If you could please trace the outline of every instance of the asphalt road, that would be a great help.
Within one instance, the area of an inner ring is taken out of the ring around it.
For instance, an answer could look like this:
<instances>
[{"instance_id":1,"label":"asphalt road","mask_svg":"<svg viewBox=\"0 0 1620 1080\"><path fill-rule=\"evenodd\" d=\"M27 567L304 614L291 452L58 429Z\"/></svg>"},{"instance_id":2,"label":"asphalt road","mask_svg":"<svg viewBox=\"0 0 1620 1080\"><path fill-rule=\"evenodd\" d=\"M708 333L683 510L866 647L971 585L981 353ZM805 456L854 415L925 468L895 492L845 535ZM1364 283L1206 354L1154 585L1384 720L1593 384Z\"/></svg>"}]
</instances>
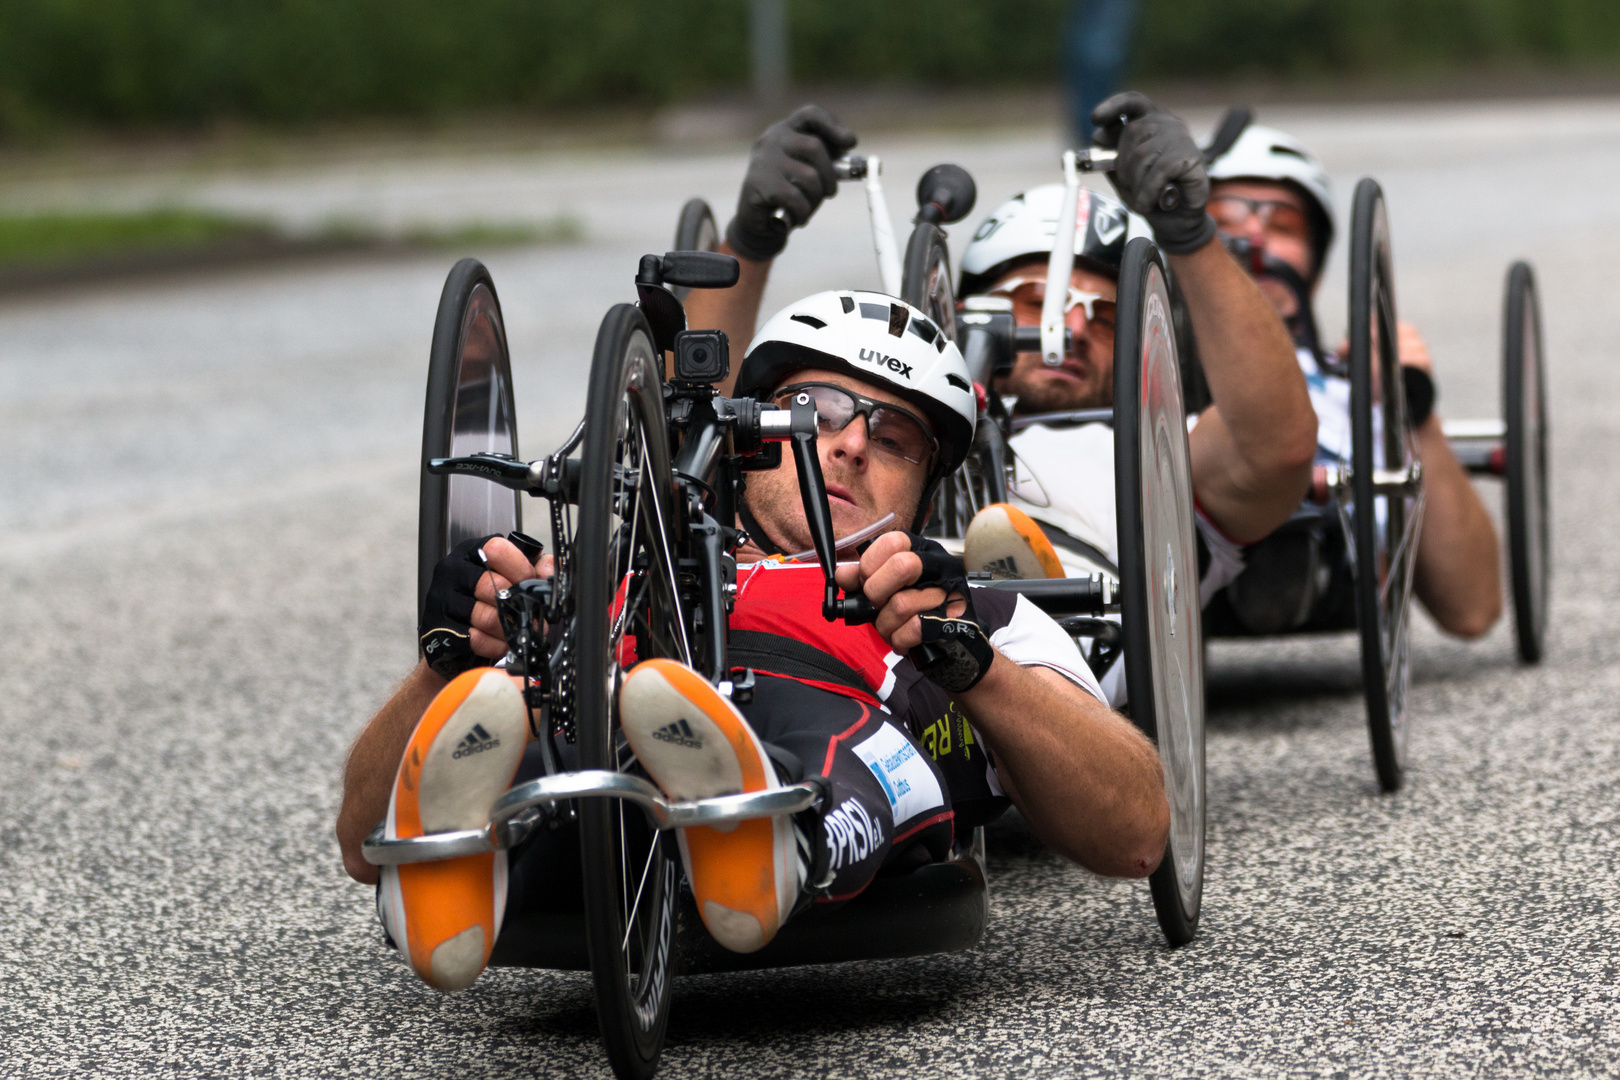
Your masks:
<instances>
[{"instance_id":1,"label":"asphalt road","mask_svg":"<svg viewBox=\"0 0 1620 1080\"><path fill-rule=\"evenodd\" d=\"M342 876L331 831L345 746L413 659L414 461L430 328L449 256L284 266L0 301L0 930L0 1076L605 1076L586 977L496 970L454 998L426 991L381 944L368 890ZM1406 791L1385 797L1373 782L1351 640L1301 639L1212 649L1208 868L1203 927L1191 947L1165 949L1144 886L1103 881L1059 862L1011 824L992 836L993 922L983 946L964 955L686 980L678 983L663 1076L1581 1076L1620 1072L1616 880L1620 857L1620 671L1616 665L1620 591L1620 376L1613 251L1620 248L1620 101L1271 111L1325 155L1345 201L1358 174L1378 175L1389 193L1401 313L1425 328L1435 352L1445 416L1495 415L1501 278L1511 257L1532 257L1543 281L1554 427L1556 557L1549 659L1536 670L1517 667L1506 625L1472 645L1448 641L1423 622L1415 646L1413 763ZM629 298L636 255L663 248L688 193L730 202L743 158L734 146L711 153L485 158L70 184L0 192L0 202L181 199L317 221L344 214L400 221L572 213L588 230L582 245L489 253L511 329L524 449L541 453L577 419L593 328L608 304ZM922 167L954 158L979 176L982 207L1056 174L1056 144L1036 133L878 139L898 217ZM771 288L777 304L813 288L876 283L858 193L849 191L793 243ZM1322 302L1329 333L1342 324L1343 243Z\"/></svg>"}]
</instances>

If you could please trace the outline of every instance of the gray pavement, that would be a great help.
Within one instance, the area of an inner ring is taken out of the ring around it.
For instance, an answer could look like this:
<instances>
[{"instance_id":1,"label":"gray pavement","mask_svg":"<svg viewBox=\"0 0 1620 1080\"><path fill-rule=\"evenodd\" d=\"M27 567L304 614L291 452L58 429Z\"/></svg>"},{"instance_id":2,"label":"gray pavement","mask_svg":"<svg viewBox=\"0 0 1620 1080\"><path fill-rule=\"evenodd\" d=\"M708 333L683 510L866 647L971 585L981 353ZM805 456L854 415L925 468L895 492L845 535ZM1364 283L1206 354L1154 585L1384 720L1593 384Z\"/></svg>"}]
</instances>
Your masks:
<instances>
[{"instance_id":1,"label":"gray pavement","mask_svg":"<svg viewBox=\"0 0 1620 1080\"><path fill-rule=\"evenodd\" d=\"M584 976L497 970L454 998L427 992L381 945L367 890L342 876L331 831L346 743L411 662L415 459L429 331L449 257L306 264L0 302L0 747L0 1076L605 1076ZM1347 199L1358 174L1377 174L1389 193L1402 313L1429 333L1448 417L1495 414L1501 277L1511 257L1532 257L1543 281L1553 400L1556 558L1549 660L1537 670L1517 667L1507 627L1468 645L1418 627L1411 780L1398 796L1377 794L1367 748L1354 643L1345 638L1214 646L1211 659L1209 872L1199 939L1174 953L1162 946L1144 886L1102 881L1060 862L1011 822L992 835L993 923L984 945L966 955L687 980L678 983L663 1076L1597 1076L1620 1072L1616 880L1620 859L1619 487L1620 389L1612 251L1620 245L1620 100L1545 103L1273 110L1265 116L1320 148ZM610 303L630 298L635 256L664 246L685 196L732 199L743 149L696 155L624 152L353 165L6 188L3 205L197 202L316 222L343 215L398 222L573 214L587 226L579 246L488 252L511 329L524 449L541 453L577 419L594 325ZM922 167L954 158L980 178L982 207L1055 174L1056 143L1034 131L882 140L896 216ZM876 283L858 193L850 191L795 240L772 280L775 303L814 288ZM1322 302L1330 334L1342 323L1343 244Z\"/></svg>"}]
</instances>

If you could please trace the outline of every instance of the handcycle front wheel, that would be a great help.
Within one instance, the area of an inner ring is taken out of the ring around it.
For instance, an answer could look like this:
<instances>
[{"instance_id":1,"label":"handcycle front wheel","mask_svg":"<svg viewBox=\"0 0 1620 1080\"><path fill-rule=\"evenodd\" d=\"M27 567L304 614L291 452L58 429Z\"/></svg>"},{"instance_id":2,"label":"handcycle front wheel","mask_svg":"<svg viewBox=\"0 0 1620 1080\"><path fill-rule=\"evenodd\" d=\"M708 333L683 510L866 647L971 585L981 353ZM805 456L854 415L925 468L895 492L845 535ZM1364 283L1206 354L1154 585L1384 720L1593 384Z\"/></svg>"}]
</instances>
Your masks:
<instances>
[{"instance_id":1,"label":"handcycle front wheel","mask_svg":"<svg viewBox=\"0 0 1620 1080\"><path fill-rule=\"evenodd\" d=\"M499 301L487 268L469 257L455 264L442 291L433 335L425 407L419 510L418 608L425 597L436 563L457 544L468 539L521 529L521 500L516 492L480 478L464 475L434 475L426 469L430 459L493 452L517 457L518 443L510 361Z\"/></svg>"},{"instance_id":2,"label":"handcycle front wheel","mask_svg":"<svg viewBox=\"0 0 1620 1080\"><path fill-rule=\"evenodd\" d=\"M1149 880L1160 927L1172 945L1186 944L1195 936L1201 908L1205 852L1204 656L1190 456L1167 269L1160 251L1144 237L1127 245L1120 270L1114 362L1115 464L1125 668L1131 720L1158 746L1172 823L1163 860Z\"/></svg>"},{"instance_id":3,"label":"handcycle front wheel","mask_svg":"<svg viewBox=\"0 0 1620 1080\"><path fill-rule=\"evenodd\" d=\"M1506 509L1510 572L1518 656L1525 664L1539 663L1544 652L1550 567L1550 540L1548 443L1543 343L1538 293L1532 268L1523 261L1514 263L1508 273L1504 302L1503 405L1505 423Z\"/></svg>"},{"instance_id":4,"label":"handcycle front wheel","mask_svg":"<svg viewBox=\"0 0 1620 1080\"><path fill-rule=\"evenodd\" d=\"M1349 357L1351 399L1352 473L1350 517L1356 611L1369 730L1376 771L1383 791L1396 791L1402 784L1408 745L1408 692L1410 681L1410 613L1422 511L1421 488L1417 481L1401 487L1398 478L1411 476L1418 460L1415 439L1409 426L1397 346L1398 336L1387 213L1380 186L1366 177L1355 190L1351 234Z\"/></svg>"},{"instance_id":5,"label":"handcycle front wheel","mask_svg":"<svg viewBox=\"0 0 1620 1080\"><path fill-rule=\"evenodd\" d=\"M579 492L575 581L569 583L575 603L574 636L578 674L575 712L581 768L625 771L634 763L619 729L616 701L624 663L662 656L690 663L691 657L678 600L672 538L676 503L662 395L662 364L644 315L631 304L611 308L598 333L589 384ZM579 806L586 934L601 1029L614 1073L625 1079L651 1077L662 1049L671 993L678 859L668 838L654 829L642 811L619 800L584 799Z\"/></svg>"}]
</instances>

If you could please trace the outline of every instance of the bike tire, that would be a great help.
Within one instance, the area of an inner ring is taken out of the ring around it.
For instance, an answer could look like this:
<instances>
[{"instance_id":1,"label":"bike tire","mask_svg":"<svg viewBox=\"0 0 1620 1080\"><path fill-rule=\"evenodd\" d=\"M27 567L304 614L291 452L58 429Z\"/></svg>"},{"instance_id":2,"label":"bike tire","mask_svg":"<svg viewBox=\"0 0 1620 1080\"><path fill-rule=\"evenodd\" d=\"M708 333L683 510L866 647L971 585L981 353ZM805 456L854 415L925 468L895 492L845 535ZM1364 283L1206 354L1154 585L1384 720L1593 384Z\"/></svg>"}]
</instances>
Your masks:
<instances>
[{"instance_id":1,"label":"bike tire","mask_svg":"<svg viewBox=\"0 0 1620 1080\"><path fill-rule=\"evenodd\" d=\"M677 597L671 539L675 499L662 394L662 364L645 317L634 305L612 307L599 329L589 382L577 512L574 634L578 673L575 715L581 768L627 770L634 764L617 726L616 700L627 636L634 635L636 657L669 656L691 662ZM614 1073L625 1080L644 1080L655 1072L667 1025L673 971L671 963L679 860L670 839L652 829L642 811L619 800L584 799L579 806L586 935L601 1030Z\"/></svg>"},{"instance_id":2,"label":"bike tire","mask_svg":"<svg viewBox=\"0 0 1620 1080\"><path fill-rule=\"evenodd\" d=\"M1504 299L1503 402L1505 426L1506 502L1510 574L1517 653L1525 664L1539 663L1544 653L1551 560L1546 401L1543 338L1538 292L1532 267L1520 260L1509 268Z\"/></svg>"},{"instance_id":3,"label":"bike tire","mask_svg":"<svg viewBox=\"0 0 1620 1080\"><path fill-rule=\"evenodd\" d=\"M517 492L483 479L465 475L435 475L426 470L429 459L492 452L518 456L518 441L509 352L499 301L489 271L478 261L467 257L453 267L442 290L433 335L426 392L419 501L418 611L430 584L435 565L453 547L466 539L521 530L521 499Z\"/></svg>"},{"instance_id":4,"label":"bike tire","mask_svg":"<svg viewBox=\"0 0 1620 1080\"><path fill-rule=\"evenodd\" d=\"M1165 855L1149 880L1159 924L1172 947L1190 942L1198 929L1204 878L1206 826L1203 650L1191 467L1167 265L1159 249L1144 237L1128 243L1120 270L1114 362L1115 462L1124 658L1131 719L1158 747L1172 820Z\"/></svg>"},{"instance_id":5,"label":"bike tire","mask_svg":"<svg viewBox=\"0 0 1620 1080\"><path fill-rule=\"evenodd\" d=\"M1412 589L1422 514L1421 494L1377 494L1374 469L1405 470L1417 457L1415 437L1409 427L1397 347L1398 336L1387 211L1378 182L1364 177L1355 190L1351 228L1349 367L1351 387L1352 481L1349 514L1355 603L1370 740L1380 788L1390 792L1400 789L1406 766L1408 735L1407 699L1410 680L1410 638Z\"/></svg>"}]
</instances>

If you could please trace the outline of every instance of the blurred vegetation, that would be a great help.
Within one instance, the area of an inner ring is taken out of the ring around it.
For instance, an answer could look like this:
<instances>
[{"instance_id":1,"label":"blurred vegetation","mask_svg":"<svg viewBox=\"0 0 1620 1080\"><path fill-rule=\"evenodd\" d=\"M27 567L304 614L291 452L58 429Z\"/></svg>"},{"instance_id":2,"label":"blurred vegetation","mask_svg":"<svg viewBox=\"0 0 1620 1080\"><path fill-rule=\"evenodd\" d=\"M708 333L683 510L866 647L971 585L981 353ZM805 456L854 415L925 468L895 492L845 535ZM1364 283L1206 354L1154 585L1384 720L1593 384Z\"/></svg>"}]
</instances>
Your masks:
<instances>
[{"instance_id":1,"label":"blurred vegetation","mask_svg":"<svg viewBox=\"0 0 1620 1080\"><path fill-rule=\"evenodd\" d=\"M0 134L25 134L67 124L188 127L224 119L278 122L660 102L747 85L745 0L0 0ZM1458 66L1591 64L1620 61L1620 3L1615 0L1143 0L1135 72L1149 78L1251 74L1301 75L1411 72ZM1066 0L882 0L789 0L794 74L803 83L945 82L980 85L1045 82L1054 78Z\"/></svg>"},{"instance_id":2,"label":"blurred vegetation","mask_svg":"<svg viewBox=\"0 0 1620 1080\"><path fill-rule=\"evenodd\" d=\"M95 264L104 260L208 250L233 250L248 255L272 251L313 251L385 248L477 249L578 242L583 236L583 226L575 217L563 216L531 221L477 221L446 225L418 223L391 231L367 222L333 221L312 232L292 234L265 219L174 207L127 211L51 211L0 215L0 273L19 266L66 267Z\"/></svg>"}]
</instances>

